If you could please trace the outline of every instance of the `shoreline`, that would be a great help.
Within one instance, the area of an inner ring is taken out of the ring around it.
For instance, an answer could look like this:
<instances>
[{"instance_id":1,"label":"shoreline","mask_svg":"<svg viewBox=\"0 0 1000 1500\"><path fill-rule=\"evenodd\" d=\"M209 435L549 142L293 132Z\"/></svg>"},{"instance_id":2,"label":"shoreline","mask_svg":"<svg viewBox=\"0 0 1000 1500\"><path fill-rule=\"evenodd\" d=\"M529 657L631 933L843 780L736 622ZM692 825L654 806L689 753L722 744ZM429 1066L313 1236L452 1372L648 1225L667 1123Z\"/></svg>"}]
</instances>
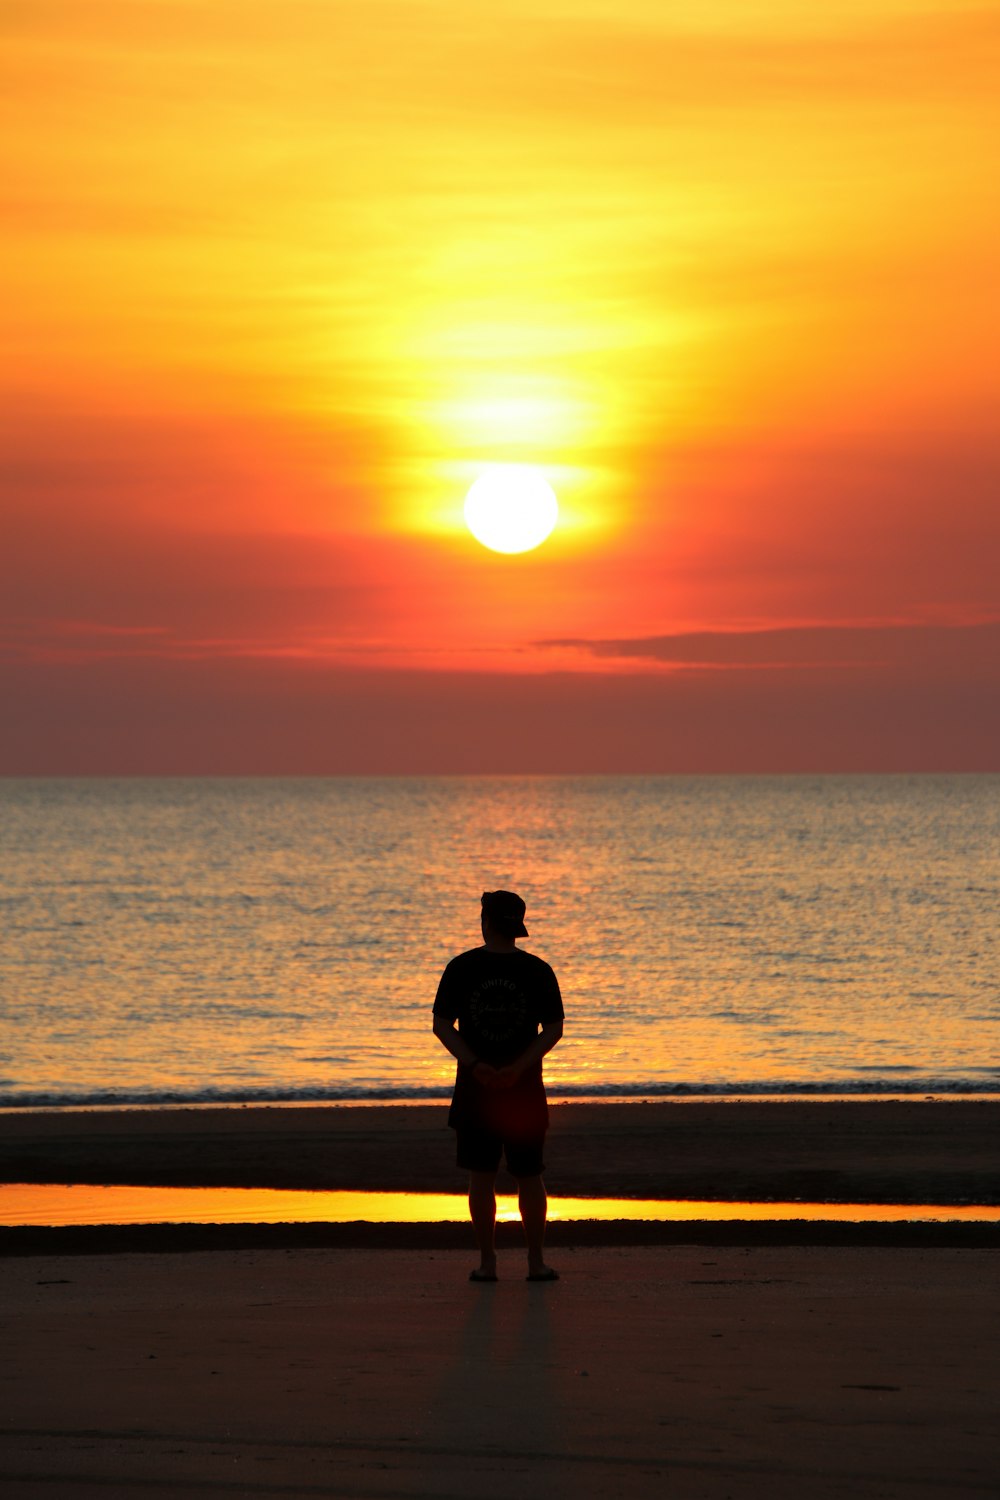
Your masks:
<instances>
[{"instance_id":1,"label":"shoreline","mask_svg":"<svg viewBox=\"0 0 1000 1500\"><path fill-rule=\"evenodd\" d=\"M909 1090L873 1087L863 1090L815 1088L735 1088L732 1092L707 1088L661 1090L653 1086L620 1093L569 1093L548 1089L549 1106L580 1105L609 1106L647 1104L711 1104L786 1103L792 1104L1000 1102L1000 1087L950 1087L930 1082ZM88 1098L0 1103L0 1117L36 1114L154 1112L263 1109L430 1108L449 1103L452 1091L450 1085L438 1093L407 1096L383 1094L294 1097L166 1098L155 1100L127 1097L119 1099Z\"/></svg>"},{"instance_id":2,"label":"shoreline","mask_svg":"<svg viewBox=\"0 0 1000 1500\"><path fill-rule=\"evenodd\" d=\"M654 1102L553 1103L546 1152L547 1182L556 1194L577 1197L857 1203L997 1204L1000 1200L1000 1099L860 1100L834 1102L813 1097L806 1100L658 1100ZM443 1103L413 1104L211 1107L0 1114L0 1182L457 1192L465 1181L454 1165L454 1146Z\"/></svg>"}]
</instances>

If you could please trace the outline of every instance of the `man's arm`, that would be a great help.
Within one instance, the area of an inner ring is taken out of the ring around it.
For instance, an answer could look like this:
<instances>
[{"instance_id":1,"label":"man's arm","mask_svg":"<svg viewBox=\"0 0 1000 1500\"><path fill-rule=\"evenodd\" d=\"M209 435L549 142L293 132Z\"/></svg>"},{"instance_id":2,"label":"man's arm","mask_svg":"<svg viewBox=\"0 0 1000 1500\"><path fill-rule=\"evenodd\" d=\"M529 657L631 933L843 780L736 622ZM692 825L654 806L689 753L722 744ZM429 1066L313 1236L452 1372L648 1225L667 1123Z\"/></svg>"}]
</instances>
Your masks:
<instances>
[{"instance_id":1,"label":"man's arm","mask_svg":"<svg viewBox=\"0 0 1000 1500\"><path fill-rule=\"evenodd\" d=\"M442 1044L456 1059L459 1064L472 1070L474 1076L481 1082L495 1078L497 1069L479 1060L473 1050L462 1037L452 1021L443 1015L435 1014L433 1018L433 1033Z\"/></svg>"},{"instance_id":2,"label":"man's arm","mask_svg":"<svg viewBox=\"0 0 1000 1500\"><path fill-rule=\"evenodd\" d=\"M535 1039L514 1062L498 1070L493 1070L495 1084L500 1087L509 1087L516 1083L527 1071L540 1062L545 1055L554 1048L562 1037L564 1024L562 1019L544 1023Z\"/></svg>"}]
</instances>

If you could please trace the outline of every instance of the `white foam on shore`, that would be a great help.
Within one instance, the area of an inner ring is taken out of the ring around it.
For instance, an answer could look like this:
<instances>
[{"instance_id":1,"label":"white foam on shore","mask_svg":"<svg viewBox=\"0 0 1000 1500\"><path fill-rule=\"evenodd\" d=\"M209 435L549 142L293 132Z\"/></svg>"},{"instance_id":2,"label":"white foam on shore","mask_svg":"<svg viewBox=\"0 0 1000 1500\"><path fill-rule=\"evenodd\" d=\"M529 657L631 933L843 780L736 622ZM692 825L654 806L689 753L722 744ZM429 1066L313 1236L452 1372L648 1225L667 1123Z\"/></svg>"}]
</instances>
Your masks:
<instances>
[{"instance_id":1,"label":"white foam on shore","mask_svg":"<svg viewBox=\"0 0 1000 1500\"><path fill-rule=\"evenodd\" d=\"M856 1093L844 1088L761 1087L757 1089L735 1084L731 1089L690 1088L680 1092L634 1089L630 1092L582 1092L578 1094L549 1090L550 1106L663 1104L676 1105L766 1103L806 1104L1000 1102L1000 1083L994 1088L943 1085L936 1090L928 1083L908 1090L873 1087ZM61 1098L44 1102L0 1103L0 1116L25 1116L35 1114L175 1113L179 1111L227 1111L274 1110L418 1108L448 1105L451 1090L432 1096L359 1096L257 1097L252 1099L204 1098L172 1098L168 1100L128 1099L115 1101Z\"/></svg>"}]
</instances>

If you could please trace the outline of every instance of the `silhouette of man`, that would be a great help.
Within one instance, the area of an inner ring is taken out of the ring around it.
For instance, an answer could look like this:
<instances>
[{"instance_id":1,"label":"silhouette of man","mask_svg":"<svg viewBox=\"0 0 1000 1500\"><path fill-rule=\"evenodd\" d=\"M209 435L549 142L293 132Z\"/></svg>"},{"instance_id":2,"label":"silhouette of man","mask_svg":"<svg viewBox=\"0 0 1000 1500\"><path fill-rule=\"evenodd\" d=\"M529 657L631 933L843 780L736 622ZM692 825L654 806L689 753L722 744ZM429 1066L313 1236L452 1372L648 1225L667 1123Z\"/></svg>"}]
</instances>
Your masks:
<instances>
[{"instance_id":1,"label":"silhouette of man","mask_svg":"<svg viewBox=\"0 0 1000 1500\"><path fill-rule=\"evenodd\" d=\"M555 1281L559 1276L542 1258L547 1205L543 1177L543 1146L548 1123L548 1108L542 1073L542 1059L563 1035L563 1007L557 979L551 967L538 957L517 948L515 939L527 936L524 901L512 891L484 892L481 917L483 945L453 958L441 977L434 1004L433 1031L459 1065L447 1124L457 1133L457 1165L470 1173L469 1207L482 1261L469 1277L473 1281L496 1281L495 1218L495 1181L502 1154L518 1186L519 1206L527 1244L529 1281Z\"/></svg>"}]
</instances>

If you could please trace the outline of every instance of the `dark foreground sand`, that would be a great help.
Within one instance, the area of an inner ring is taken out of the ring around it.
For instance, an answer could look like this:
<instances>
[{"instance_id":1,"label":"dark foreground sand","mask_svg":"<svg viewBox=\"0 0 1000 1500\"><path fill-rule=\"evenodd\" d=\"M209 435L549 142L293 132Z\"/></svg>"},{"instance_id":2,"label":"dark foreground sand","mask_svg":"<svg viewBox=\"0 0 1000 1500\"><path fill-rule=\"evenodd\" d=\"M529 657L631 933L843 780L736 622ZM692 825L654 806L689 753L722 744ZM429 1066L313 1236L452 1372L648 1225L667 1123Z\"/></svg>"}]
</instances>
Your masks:
<instances>
[{"instance_id":1,"label":"dark foreground sand","mask_svg":"<svg viewBox=\"0 0 1000 1500\"><path fill-rule=\"evenodd\" d=\"M450 1500L675 1496L687 1500L995 1496L1000 1492L1000 1451L996 1442L998 1289L995 1251L965 1250L689 1247L560 1249L561 1282L548 1287L524 1284L521 1252L506 1252L496 1287L468 1285L469 1254L452 1250L316 1250L18 1258L0 1262L0 1489L6 1500L222 1496L446 1497Z\"/></svg>"},{"instance_id":2,"label":"dark foreground sand","mask_svg":"<svg viewBox=\"0 0 1000 1500\"><path fill-rule=\"evenodd\" d=\"M835 1102L817 1100L554 1105L547 1157L547 1179L553 1192L577 1196L847 1202L1000 1203L1000 1101L941 1100ZM0 1181L423 1191L458 1191L464 1180L454 1167L453 1139L445 1127L445 1105L214 1109L0 1114Z\"/></svg>"},{"instance_id":3,"label":"dark foreground sand","mask_svg":"<svg viewBox=\"0 0 1000 1500\"><path fill-rule=\"evenodd\" d=\"M502 1282L471 1286L468 1226L292 1226L0 1231L0 1488L5 1500L255 1495L514 1500L675 1495L687 1500L997 1496L998 1226L647 1226L553 1225L550 1256L564 1274L557 1285L527 1286L517 1226L502 1226ZM1000 1102L694 1103L554 1107L548 1178L556 1193L604 1196L996 1203L1000 1197ZM441 1105L424 1108L265 1109L0 1116L0 1180L453 1191L460 1186Z\"/></svg>"}]
</instances>

